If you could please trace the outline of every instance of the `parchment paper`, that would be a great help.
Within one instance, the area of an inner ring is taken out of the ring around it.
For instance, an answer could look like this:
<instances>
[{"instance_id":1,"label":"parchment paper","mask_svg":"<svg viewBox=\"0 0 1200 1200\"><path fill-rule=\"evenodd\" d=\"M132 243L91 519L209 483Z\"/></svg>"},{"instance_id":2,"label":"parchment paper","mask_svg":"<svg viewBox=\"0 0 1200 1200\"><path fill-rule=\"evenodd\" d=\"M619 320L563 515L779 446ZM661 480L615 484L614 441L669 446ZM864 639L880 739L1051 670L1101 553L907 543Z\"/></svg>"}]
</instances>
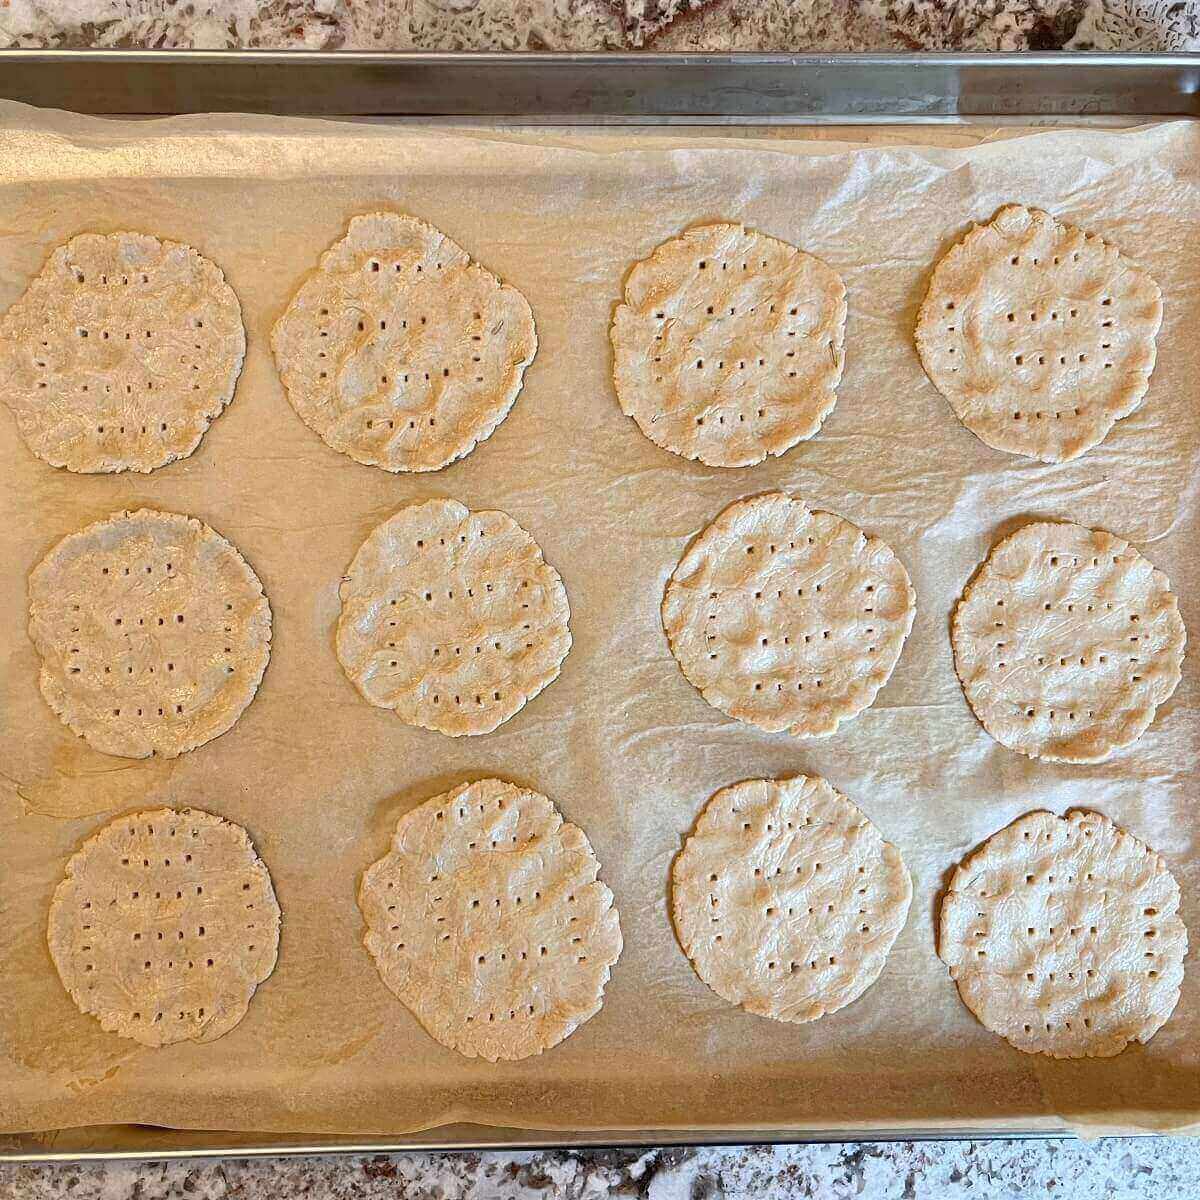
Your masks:
<instances>
[{"instance_id":1,"label":"parchment paper","mask_svg":"<svg viewBox=\"0 0 1200 1200\"><path fill-rule=\"evenodd\" d=\"M974 1021L934 952L936 898L955 862L996 829L1035 807L1095 806L1166 855L1183 889L1185 920L1200 939L1196 726L1200 653L1189 656L1180 688L1137 744L1097 767L1035 763L994 743L970 715L952 668L947 617L961 589L996 538L1035 516L1101 526L1129 539L1172 578L1187 625L1200 635L1196 468L1200 450L1200 127L1180 122L1136 131L1052 132L957 148L905 146L893 130L882 148L774 137L455 131L245 118L109 123L8 107L0 111L0 309L14 300L54 246L80 230L140 229L195 245L222 266L244 305L250 349L236 398L191 457L148 476L75 476L34 459L0 410L0 772L0 1129L125 1122L243 1130L384 1134L460 1121L543 1128L952 1126L1183 1129L1200 1115L1200 968L1190 965L1177 1012L1151 1044L1099 1062L1056 1062L1020 1054ZM359 872L383 851L397 815L457 781L492 773L544 791L589 834L619 905L626 945L600 1014L554 1051L513 1065L471 1062L434 1043L382 985L363 946L355 895ZM434 475L392 477L328 450L286 404L268 354L267 332L299 282L353 215L382 205L434 222L531 300L541 346L511 417L470 457ZM26 574L57 538L114 510L145 504L191 513L231 538L261 576L275 612L273 655L258 697L228 735L172 763L119 761L88 750L44 705L26 629ZM1153 273L1166 298L1158 364L1145 405L1078 462L1045 466L989 449L963 428L920 370L910 333L932 264L969 223L1014 200L1043 206L1110 239ZM777 460L743 471L702 468L654 447L618 409L610 383L609 316L628 265L691 222L737 219L819 255L843 273L850 292L846 371L837 406L818 437ZM887 539L908 567L918 594L917 622L894 676L873 707L825 741L795 741L725 719L689 686L671 657L658 619L662 587L688 540L734 497L782 487ZM674 940L665 903L670 862L711 792L743 777L818 772L856 801L903 854L915 881L913 912L879 982L847 1010L794 1027L734 1010L700 983ZM143 1050L77 1012L57 979L43 940L48 901L68 855L115 812L162 803L204 807L246 825L272 873L284 915L280 962L237 1029L215 1043ZM338 581L364 536L400 505L434 495L508 511L537 538L569 589L574 645L560 679L491 736L455 740L410 728L358 698L332 653Z\"/></svg>"}]
</instances>

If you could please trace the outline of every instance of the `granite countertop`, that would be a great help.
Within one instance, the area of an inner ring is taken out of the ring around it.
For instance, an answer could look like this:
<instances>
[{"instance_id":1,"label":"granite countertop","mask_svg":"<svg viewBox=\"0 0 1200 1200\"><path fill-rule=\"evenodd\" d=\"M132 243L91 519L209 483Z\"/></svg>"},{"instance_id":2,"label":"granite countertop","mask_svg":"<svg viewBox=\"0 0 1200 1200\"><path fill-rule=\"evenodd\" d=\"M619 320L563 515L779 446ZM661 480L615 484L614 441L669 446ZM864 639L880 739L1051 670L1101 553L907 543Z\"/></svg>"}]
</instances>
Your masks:
<instances>
[{"instance_id":1,"label":"granite countertop","mask_svg":"<svg viewBox=\"0 0 1200 1200\"><path fill-rule=\"evenodd\" d=\"M107 46L182 48L511 49L600 50L642 46L667 50L988 50L1057 49L1200 50L1200 0L316 0L314 0L0 0L0 48ZM853 1143L808 1146L496 1154L357 1156L347 1158L0 1167L0 1200L103 1200L112 1197L266 1200L270 1197L440 1198L475 1197L520 1200L631 1198L698 1200L726 1196L776 1200L784 1197L875 1198L1065 1196L1078 1200L1200 1195L1200 1139L1112 1139L1090 1144L1057 1139L1031 1142Z\"/></svg>"},{"instance_id":2,"label":"granite countertop","mask_svg":"<svg viewBox=\"0 0 1200 1200\"><path fill-rule=\"evenodd\" d=\"M635 1200L790 1200L799 1196L815 1200L987 1200L1064 1197L1070 1200L1134 1200L1143 1196L1184 1197L1200 1195L1200 1143L1178 1139L1114 1138L1091 1144L1060 1140L1033 1142L980 1141L872 1144L839 1143L807 1146L558 1153L357 1156L335 1159L312 1158L0 1168L0 1200L105 1200L129 1196L141 1200L277 1200L349 1200Z\"/></svg>"},{"instance_id":3,"label":"granite countertop","mask_svg":"<svg viewBox=\"0 0 1200 1200\"><path fill-rule=\"evenodd\" d=\"M107 46L217 49L235 47L383 50L538 49L583 51L646 46L662 50L971 50L1072 49L1200 50L1200 4L1195 0L0 0L0 47Z\"/></svg>"}]
</instances>

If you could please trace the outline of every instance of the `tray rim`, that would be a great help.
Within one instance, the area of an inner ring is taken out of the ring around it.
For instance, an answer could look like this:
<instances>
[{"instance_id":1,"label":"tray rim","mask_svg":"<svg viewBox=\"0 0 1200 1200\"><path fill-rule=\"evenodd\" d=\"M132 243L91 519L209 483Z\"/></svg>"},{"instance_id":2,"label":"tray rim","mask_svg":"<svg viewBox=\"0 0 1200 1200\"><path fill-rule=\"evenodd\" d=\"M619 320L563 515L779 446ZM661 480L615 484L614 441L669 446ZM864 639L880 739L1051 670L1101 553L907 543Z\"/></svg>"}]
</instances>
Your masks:
<instances>
[{"instance_id":1,"label":"tray rim","mask_svg":"<svg viewBox=\"0 0 1200 1200\"><path fill-rule=\"evenodd\" d=\"M1077 1134L1068 1128L934 1127L856 1127L835 1130L733 1129L598 1131L491 1130L476 1125L483 1133L468 1139L438 1138L436 1129L403 1138L348 1138L337 1142L310 1135L294 1142L270 1140L287 1135L266 1135L244 1144L229 1140L229 1135L215 1133L210 1143L187 1147L135 1148L103 1147L80 1152L0 1147L0 1164L66 1164L88 1162L146 1162L194 1159L332 1156L432 1153L499 1153L779 1145L816 1145L849 1142L891 1143L975 1140L1079 1140ZM1150 1137L1163 1135L1141 1133L1132 1136ZM510 1138L500 1135L510 1132L517 1136Z\"/></svg>"},{"instance_id":2,"label":"tray rim","mask_svg":"<svg viewBox=\"0 0 1200 1200\"><path fill-rule=\"evenodd\" d=\"M0 48L0 96L48 107L111 115L250 111L333 116L460 117L549 123L730 123L813 122L831 118L873 120L1060 115L1200 115L1200 52L937 51L883 52L437 51L67 48ZM292 87L297 72L306 73L303 88Z\"/></svg>"}]
</instances>

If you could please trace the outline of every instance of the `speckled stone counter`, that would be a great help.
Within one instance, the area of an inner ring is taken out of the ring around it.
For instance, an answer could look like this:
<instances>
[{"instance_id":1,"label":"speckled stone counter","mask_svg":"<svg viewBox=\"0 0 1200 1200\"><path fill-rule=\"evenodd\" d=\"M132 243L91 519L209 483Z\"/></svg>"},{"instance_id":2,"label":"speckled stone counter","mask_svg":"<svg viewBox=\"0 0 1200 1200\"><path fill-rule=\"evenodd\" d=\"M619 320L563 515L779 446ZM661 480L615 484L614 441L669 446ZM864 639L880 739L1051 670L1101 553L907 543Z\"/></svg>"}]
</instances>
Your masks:
<instances>
[{"instance_id":1,"label":"speckled stone counter","mask_svg":"<svg viewBox=\"0 0 1200 1200\"><path fill-rule=\"evenodd\" d=\"M102 46L219 48L604 50L643 46L664 50L988 50L1057 49L1200 50L1200 0L262 0L0 0L0 47ZM565 1153L418 1155L0 1167L0 1200L107 1200L111 1197L268 1200L278 1197L333 1198L562 1198L646 1197L652 1200L808 1197L819 1199L1063 1197L1080 1200L1200 1195L1200 1139L1111 1139L1089 1144L1067 1140L942 1142Z\"/></svg>"},{"instance_id":2,"label":"speckled stone counter","mask_svg":"<svg viewBox=\"0 0 1200 1200\"><path fill-rule=\"evenodd\" d=\"M601 50L646 45L658 50L1005 50L1088 49L1173 50L1200 49L1200 4L1195 0L0 0L0 46L93 46L226 48L235 47L384 50L425 49Z\"/></svg>"},{"instance_id":3,"label":"speckled stone counter","mask_svg":"<svg viewBox=\"0 0 1200 1200\"><path fill-rule=\"evenodd\" d=\"M333 1159L296 1159L0 1168L0 1200L166 1200L177 1197L192 1200L297 1200L460 1200L604 1200L608 1198L659 1200L781 1200L800 1197L822 1200L908 1200L929 1197L969 1200L1068 1198L1072 1200L1131 1200L1142 1197L1184 1197L1200 1195L1200 1140L1112 1139L1090 1144L1071 1141L1013 1142L992 1141L831 1145L560 1153L362 1156Z\"/></svg>"}]
</instances>

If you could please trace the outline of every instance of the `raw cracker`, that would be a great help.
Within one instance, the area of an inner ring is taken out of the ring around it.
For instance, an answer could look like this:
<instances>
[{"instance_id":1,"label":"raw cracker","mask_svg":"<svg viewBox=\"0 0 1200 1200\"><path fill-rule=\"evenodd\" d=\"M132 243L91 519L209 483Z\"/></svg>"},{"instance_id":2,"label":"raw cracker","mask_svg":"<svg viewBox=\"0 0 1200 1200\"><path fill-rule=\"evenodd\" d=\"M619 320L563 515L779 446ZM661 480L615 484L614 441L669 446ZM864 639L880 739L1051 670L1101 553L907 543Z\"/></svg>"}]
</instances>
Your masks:
<instances>
[{"instance_id":1,"label":"raw cracker","mask_svg":"<svg viewBox=\"0 0 1200 1200\"><path fill-rule=\"evenodd\" d=\"M913 888L900 854L850 801L820 778L799 776L784 780L753 779L724 789L713 795L675 862L672 874L672 915L679 940L701 979L717 994L755 1014L792 1022L811 1021L854 1002L877 979L907 916Z\"/></svg>"},{"instance_id":2,"label":"raw cracker","mask_svg":"<svg viewBox=\"0 0 1200 1200\"><path fill-rule=\"evenodd\" d=\"M955 666L970 706L988 733L1003 745L1035 758L1081 763L1102 761L1140 736L1180 681L1186 633L1168 579L1126 542L1106 532L1075 525L1036 522L996 543L955 609L951 627Z\"/></svg>"},{"instance_id":3,"label":"raw cracker","mask_svg":"<svg viewBox=\"0 0 1200 1200\"><path fill-rule=\"evenodd\" d=\"M434 471L465 455L493 432L512 407L538 346L532 313L523 295L469 259L467 252L439 230L415 218L393 213L376 213L352 218L345 236L326 251L273 329L271 343L288 398L302 419L331 446L359 462L393 471Z\"/></svg>"},{"instance_id":4,"label":"raw cracker","mask_svg":"<svg viewBox=\"0 0 1200 1200\"><path fill-rule=\"evenodd\" d=\"M547 797L497 779L484 779L436 797L404 815L397 824L389 853L363 872L358 901L368 928L364 940L384 982L436 1040L466 1056L510 1060L528 1057L558 1044L600 1009L610 970L622 951L622 938L611 890L597 879L600 866L583 831L564 820Z\"/></svg>"},{"instance_id":5,"label":"raw cracker","mask_svg":"<svg viewBox=\"0 0 1200 1200\"><path fill-rule=\"evenodd\" d=\"M938 263L916 325L916 345L928 377L950 402L963 424L990 446L1050 462L1071 460L1101 442L1116 421L1135 410L1146 393L1156 357L1155 338L1162 319L1161 293L1155 282L1097 236L1060 223L1041 210L1012 205L1001 209L989 224L976 227Z\"/></svg>"},{"instance_id":6,"label":"raw cracker","mask_svg":"<svg viewBox=\"0 0 1200 1200\"><path fill-rule=\"evenodd\" d=\"M206 524L181 514L145 510L118 513L63 538L30 574L30 634L42 662L39 681L43 696L65 724L97 750L122 757L177 756L227 732L253 699L270 657L271 611L257 576L235 548Z\"/></svg>"},{"instance_id":7,"label":"raw cracker","mask_svg":"<svg viewBox=\"0 0 1200 1200\"><path fill-rule=\"evenodd\" d=\"M537 542L505 512L472 512L455 500L434 500L403 508L370 533L351 564L340 588L342 608L336 635L337 656L348 676L369 703L394 710L405 723L455 736L488 733L507 720L556 678L571 644L567 595L557 571L545 561Z\"/></svg>"},{"instance_id":8,"label":"raw cracker","mask_svg":"<svg viewBox=\"0 0 1200 1200\"><path fill-rule=\"evenodd\" d=\"M660 447L712 466L734 467L755 464L813 436L834 406L843 368L846 295L842 279L826 264L789 244L731 223L697 227L663 244L631 270L611 328L615 386L622 410Z\"/></svg>"},{"instance_id":9,"label":"raw cracker","mask_svg":"<svg viewBox=\"0 0 1200 1200\"><path fill-rule=\"evenodd\" d=\"M668 582L662 606L662 621L673 653L686 677L710 704L731 716L771 732L786 731L798 737L823 737L870 705L894 668L914 619L915 597L907 572L888 545L832 513L810 510L805 503L780 492L734 502L692 542Z\"/></svg>"},{"instance_id":10,"label":"raw cracker","mask_svg":"<svg viewBox=\"0 0 1200 1200\"><path fill-rule=\"evenodd\" d=\"M82 234L56 249L22 296L0 320L0 393L13 413L25 442L40 459L77 472L149 471L193 453L211 422L232 398L247 347L239 302L219 268L191 247L133 232L106 235Z\"/></svg>"},{"instance_id":11,"label":"raw cracker","mask_svg":"<svg viewBox=\"0 0 1200 1200\"><path fill-rule=\"evenodd\" d=\"M164 809L127 813L92 836L70 860L51 902L47 935L50 952L63 984L81 1011L97 1018L105 1029L151 1047L187 1040L210 1042L230 1031L243 1017L257 986L271 974L276 962L281 917L270 877L242 827L204 811Z\"/></svg>"},{"instance_id":12,"label":"raw cracker","mask_svg":"<svg viewBox=\"0 0 1200 1200\"><path fill-rule=\"evenodd\" d=\"M1132 1041L1148 1042L1169 1017L1179 998L1188 934L1178 914L1180 891L1163 858L1098 813L1075 810L1064 819L1047 812L1032 812L995 834L957 868L941 907L939 949L964 1002L984 1026L1023 1051L1059 1058L1108 1057L1121 1052Z\"/></svg>"}]
</instances>

